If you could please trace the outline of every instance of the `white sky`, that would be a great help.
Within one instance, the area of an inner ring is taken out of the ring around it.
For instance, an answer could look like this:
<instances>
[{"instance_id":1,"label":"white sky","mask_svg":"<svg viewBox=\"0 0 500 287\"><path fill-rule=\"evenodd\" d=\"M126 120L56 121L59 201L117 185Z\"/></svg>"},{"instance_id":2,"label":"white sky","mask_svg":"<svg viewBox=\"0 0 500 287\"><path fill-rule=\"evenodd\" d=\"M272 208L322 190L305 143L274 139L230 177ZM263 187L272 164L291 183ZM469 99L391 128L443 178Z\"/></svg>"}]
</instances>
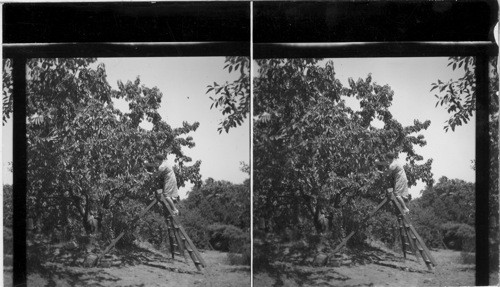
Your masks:
<instances>
[{"instance_id":1,"label":"white sky","mask_svg":"<svg viewBox=\"0 0 500 287\"><path fill-rule=\"evenodd\" d=\"M217 131L218 124L222 117L219 111L209 109L211 102L205 93L207 85L215 81L220 82L231 81L235 76L222 70L224 57L208 57L204 58L110 58L97 60L105 63L109 82L115 89L118 78L123 81L134 80L139 74L142 83L149 87L157 86L164 95L160 112L164 120L174 128L181 126L182 121L200 121L200 128L192 134L196 147L184 151L195 160L202 160L201 172L203 180L211 177L217 180L223 179L236 183L240 183L249 176L239 170L241 160L249 163L249 153L250 145L248 120L240 127L219 135ZM471 162L475 157L475 117L466 125L457 127L455 132L445 132L442 127L449 115L443 108L435 107L436 99L430 91L431 84L438 79L445 80L461 76L447 67L447 58L357 58L355 59L334 59L336 75L346 86L348 76L356 80L360 77L364 78L371 72L373 81L381 85L388 84L394 91L394 100L390 109L394 117L404 125L411 125L414 119L431 120L431 125L427 130L422 132L427 141L427 146L415 148L425 159L434 158L432 169L435 180L444 175L450 178L457 178L472 182L475 182L475 172L471 167ZM12 124L10 121L3 129L3 183L12 183L12 174L6 169L12 160ZM409 190L413 197L418 197L425 184L421 183ZM182 197L188 189L184 188L181 192Z\"/></svg>"},{"instance_id":2,"label":"white sky","mask_svg":"<svg viewBox=\"0 0 500 287\"><path fill-rule=\"evenodd\" d=\"M221 112L215 109L210 109L211 101L205 93L207 84L220 83L233 80L238 76L223 69L225 57L172 57L170 58L99 58L97 62L105 64L109 84L117 90L117 81L121 80L125 83L129 80L134 81L136 77L140 75L141 83L149 87L157 86L163 95L161 106L159 110L161 117L173 128L182 127L183 120L191 123L198 121L200 125L196 132L189 133L196 145L193 149L184 148L185 153L193 159L193 164L197 159L202 161L200 171L203 180L211 177L217 180L225 180L235 183L241 183L250 176L240 171L240 162L249 163L250 147L250 128L248 118L241 126L219 134L217 130L219 122L223 119ZM12 122L3 128L3 147L6 151L12 149ZM7 171L7 162L12 161L12 153L5 152L3 160L3 171L4 183L12 183L12 174ZM192 184L180 190L180 196L185 197L186 192L190 190ZM117 108L128 108L128 105L116 104Z\"/></svg>"}]
</instances>

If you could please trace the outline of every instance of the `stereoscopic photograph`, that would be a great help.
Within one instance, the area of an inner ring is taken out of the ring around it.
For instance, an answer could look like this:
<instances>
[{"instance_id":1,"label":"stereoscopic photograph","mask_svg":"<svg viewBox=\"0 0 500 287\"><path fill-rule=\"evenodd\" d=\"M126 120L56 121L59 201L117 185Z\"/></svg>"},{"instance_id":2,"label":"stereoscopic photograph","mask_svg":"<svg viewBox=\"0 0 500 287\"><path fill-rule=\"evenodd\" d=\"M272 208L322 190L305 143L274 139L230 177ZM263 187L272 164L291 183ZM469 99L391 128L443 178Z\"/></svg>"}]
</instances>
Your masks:
<instances>
[{"instance_id":1,"label":"stereoscopic photograph","mask_svg":"<svg viewBox=\"0 0 500 287\"><path fill-rule=\"evenodd\" d=\"M498 123L498 2L484 1L162 1L71 3L5 3L0 6L2 14L2 88L3 282L3 286L188 286L255 287L344 286L483 286L499 284Z\"/></svg>"}]
</instances>

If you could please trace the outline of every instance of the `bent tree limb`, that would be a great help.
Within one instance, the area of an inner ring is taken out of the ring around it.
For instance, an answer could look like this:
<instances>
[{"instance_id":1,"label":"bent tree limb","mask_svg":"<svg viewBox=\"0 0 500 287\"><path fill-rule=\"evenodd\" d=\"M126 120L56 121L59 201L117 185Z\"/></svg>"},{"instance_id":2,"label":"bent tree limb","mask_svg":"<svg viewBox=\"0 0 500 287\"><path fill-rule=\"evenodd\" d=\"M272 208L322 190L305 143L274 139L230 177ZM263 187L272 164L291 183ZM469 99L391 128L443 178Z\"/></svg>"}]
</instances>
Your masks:
<instances>
[{"instance_id":1,"label":"bent tree limb","mask_svg":"<svg viewBox=\"0 0 500 287\"><path fill-rule=\"evenodd\" d=\"M126 232L132 228L137 222L142 217L158 202L156 198L154 198L150 204L129 224L126 229L121 232L105 249L96 259L94 263L94 266L98 264L100 259L113 248L120 239L124 236Z\"/></svg>"},{"instance_id":2,"label":"bent tree limb","mask_svg":"<svg viewBox=\"0 0 500 287\"><path fill-rule=\"evenodd\" d=\"M339 251L347 242L357 231L351 231L351 232L332 252L333 254ZM388 198L385 198L375 209L375 210L370 213L365 220L369 219L371 217L377 212L388 202Z\"/></svg>"}]
</instances>

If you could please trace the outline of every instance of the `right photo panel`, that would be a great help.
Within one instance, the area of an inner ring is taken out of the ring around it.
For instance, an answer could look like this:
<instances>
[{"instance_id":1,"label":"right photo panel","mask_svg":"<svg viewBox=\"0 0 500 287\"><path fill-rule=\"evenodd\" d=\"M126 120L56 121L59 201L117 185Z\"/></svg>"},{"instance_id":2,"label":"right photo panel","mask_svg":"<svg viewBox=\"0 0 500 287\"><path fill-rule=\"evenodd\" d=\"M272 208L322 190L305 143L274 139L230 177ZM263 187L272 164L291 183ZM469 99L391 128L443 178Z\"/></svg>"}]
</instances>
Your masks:
<instances>
[{"instance_id":1,"label":"right photo panel","mask_svg":"<svg viewBox=\"0 0 500 287\"><path fill-rule=\"evenodd\" d=\"M498 284L498 100L497 45L493 42L478 42L492 35L484 29L494 22L479 24L467 35L468 23L458 28L466 34L447 36L445 27L425 34L440 21L435 18L459 14L468 9L489 10L483 7L446 4L440 5L414 5L414 11L405 6L326 4L284 4L254 3L253 116L253 157L252 164L253 210L253 286L465 286ZM381 18L381 8L397 18L420 19L427 13L432 15L420 24L390 23ZM344 16L351 8L357 16Z\"/></svg>"},{"instance_id":2,"label":"right photo panel","mask_svg":"<svg viewBox=\"0 0 500 287\"><path fill-rule=\"evenodd\" d=\"M265 271L261 274L258 269L269 264L283 269L283 280L306 280L314 285L327 282L345 285L383 284L389 280L403 285L439 285L441 280L454 286L474 283L475 219L475 127L473 90L475 85L473 57L426 58L263 59L254 61L254 258L255 282L279 279ZM431 278L427 272L443 265L447 266L440 278ZM416 273L408 276L408 269Z\"/></svg>"}]
</instances>

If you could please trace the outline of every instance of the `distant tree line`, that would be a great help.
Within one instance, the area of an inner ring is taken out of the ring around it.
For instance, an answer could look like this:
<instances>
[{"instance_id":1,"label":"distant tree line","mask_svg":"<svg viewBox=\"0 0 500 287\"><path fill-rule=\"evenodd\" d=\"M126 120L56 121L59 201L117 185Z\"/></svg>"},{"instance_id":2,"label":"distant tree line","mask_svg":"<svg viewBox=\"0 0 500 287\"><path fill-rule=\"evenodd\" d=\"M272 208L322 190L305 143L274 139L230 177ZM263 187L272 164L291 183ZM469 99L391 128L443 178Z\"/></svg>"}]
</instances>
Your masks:
<instances>
[{"instance_id":1,"label":"distant tree line","mask_svg":"<svg viewBox=\"0 0 500 287\"><path fill-rule=\"evenodd\" d=\"M250 187L248 178L243 184L235 184L225 181L216 181L209 177L201 186L193 188L189 193L187 198L181 202L180 209L182 215L181 220L183 225L196 245L202 248L242 254L245 265L250 263Z\"/></svg>"},{"instance_id":2,"label":"distant tree line","mask_svg":"<svg viewBox=\"0 0 500 287\"><path fill-rule=\"evenodd\" d=\"M443 248L467 251L474 251L475 233L475 188L473 183L468 182L458 179L449 179L446 177L441 177L435 185L431 187L426 187L422 192L422 196L414 200L410 204L411 216L414 226L429 246L437 248Z\"/></svg>"}]
</instances>

